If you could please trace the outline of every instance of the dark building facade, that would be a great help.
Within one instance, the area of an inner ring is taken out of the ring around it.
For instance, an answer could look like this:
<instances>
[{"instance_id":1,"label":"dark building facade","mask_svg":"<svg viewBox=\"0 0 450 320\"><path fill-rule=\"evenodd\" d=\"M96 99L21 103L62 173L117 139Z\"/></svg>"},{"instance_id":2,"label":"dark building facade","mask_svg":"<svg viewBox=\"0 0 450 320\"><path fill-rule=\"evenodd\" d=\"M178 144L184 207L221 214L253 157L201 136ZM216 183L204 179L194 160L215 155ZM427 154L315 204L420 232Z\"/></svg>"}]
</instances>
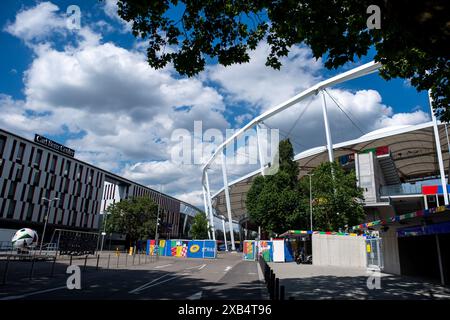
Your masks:
<instances>
[{"instance_id":1,"label":"dark building facade","mask_svg":"<svg viewBox=\"0 0 450 320\"><path fill-rule=\"evenodd\" d=\"M41 198L53 199L60 198L51 202L48 225L50 235L52 229L66 229L95 232L102 230L103 213L110 204L132 197L145 196L152 198L155 202L160 203L162 224L161 229L161 237L188 237L189 222L192 216L200 212L197 208L189 204L81 161L74 158L74 151L41 136L36 135L35 141L29 140L4 130L0 129L0 229L16 229L26 227L33 228L39 232L43 229L44 221L48 208L48 202Z\"/></svg>"}]
</instances>

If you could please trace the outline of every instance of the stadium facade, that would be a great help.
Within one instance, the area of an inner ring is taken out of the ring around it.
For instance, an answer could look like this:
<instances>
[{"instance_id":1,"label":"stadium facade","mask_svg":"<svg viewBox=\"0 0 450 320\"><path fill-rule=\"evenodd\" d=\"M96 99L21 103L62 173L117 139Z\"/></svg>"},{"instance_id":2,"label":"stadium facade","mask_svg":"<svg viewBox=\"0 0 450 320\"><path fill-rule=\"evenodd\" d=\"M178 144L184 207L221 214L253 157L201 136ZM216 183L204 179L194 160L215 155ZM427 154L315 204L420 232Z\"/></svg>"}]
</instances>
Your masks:
<instances>
[{"instance_id":1,"label":"stadium facade","mask_svg":"<svg viewBox=\"0 0 450 320\"><path fill-rule=\"evenodd\" d=\"M207 172L212 161L218 155L241 134L255 126L259 126L266 120L313 95L323 95L322 107L327 144L300 152L293 157L300 169L300 178L311 173L314 168L327 161L336 161L346 169L355 171L359 187L363 188L364 196L365 223L358 226L342 226L342 230L346 229L350 232L374 231L381 239L381 247L383 262L379 265L388 273L429 278L446 284L450 283L450 215L449 194L450 144L447 125L438 121L432 112L432 121L416 125L383 128L363 135L355 139L333 144L331 131L328 123L325 93L326 88L376 71L381 65L372 62L319 83L255 118L216 149L210 160L205 164L203 177L205 194L205 210L220 215L228 214L233 219L237 220L242 228L252 228L257 231L258 226L252 226L246 208L246 197L255 177L265 174L269 159L259 158L260 169L254 171L233 181L228 182L226 178L226 163L222 162L224 177L224 186L214 194L209 193ZM293 230L301 226L292 226Z\"/></svg>"},{"instance_id":2,"label":"stadium facade","mask_svg":"<svg viewBox=\"0 0 450 320\"><path fill-rule=\"evenodd\" d=\"M148 196L160 205L161 219L160 238L187 238L190 225L194 216L200 211L194 206L175 198L129 180L75 158L75 151L47 138L35 134L34 142L4 130L0 128L0 227L3 231L3 237L10 237L5 235L20 228L29 227L41 233L48 208L48 201L43 201L42 198L53 199L59 197L59 201L51 201L46 235L50 237L53 229L65 229L94 232L103 231L103 219L106 208L111 204L134 196ZM11 239L0 239L6 241Z\"/></svg>"}]
</instances>

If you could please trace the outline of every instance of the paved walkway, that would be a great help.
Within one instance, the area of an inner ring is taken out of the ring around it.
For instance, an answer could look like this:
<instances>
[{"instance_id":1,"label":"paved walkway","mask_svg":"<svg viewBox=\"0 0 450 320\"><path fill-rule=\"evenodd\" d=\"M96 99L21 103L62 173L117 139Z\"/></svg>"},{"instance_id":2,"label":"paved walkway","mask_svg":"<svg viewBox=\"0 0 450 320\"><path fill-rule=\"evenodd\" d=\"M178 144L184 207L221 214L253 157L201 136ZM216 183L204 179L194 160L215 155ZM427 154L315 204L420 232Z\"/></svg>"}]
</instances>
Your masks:
<instances>
[{"instance_id":1,"label":"paved walkway","mask_svg":"<svg viewBox=\"0 0 450 320\"><path fill-rule=\"evenodd\" d=\"M450 288L441 286L441 285L407 277L380 273L380 288L370 290L367 285L369 276L374 275L374 273L365 269L359 269L327 266L299 265L293 262L291 263L268 263L280 280L280 284L285 286L285 292L286 299L292 298L297 299L429 299L450 299ZM375 278L371 278L370 284L376 285Z\"/></svg>"},{"instance_id":2,"label":"paved walkway","mask_svg":"<svg viewBox=\"0 0 450 320\"><path fill-rule=\"evenodd\" d=\"M146 261L145 257L135 258L134 265L131 257L115 256L104 255L98 269L96 267L96 259L88 259L84 269L84 259L73 259L72 263L81 266L81 290L68 290L66 284L67 276L66 271L69 260L58 260L55 264L54 277L49 277L53 262L40 262L35 264L33 279L29 279L31 263L26 261L15 261L10 263L6 284L1 285L2 278L0 275L0 300L29 299L74 299L78 300L103 299L128 299L132 300L151 299L170 299L185 300L208 299L265 299L267 291L261 279L256 262L242 261L242 254L232 253L220 253L216 259L197 259L170 257L162 257L157 261Z\"/></svg>"}]
</instances>

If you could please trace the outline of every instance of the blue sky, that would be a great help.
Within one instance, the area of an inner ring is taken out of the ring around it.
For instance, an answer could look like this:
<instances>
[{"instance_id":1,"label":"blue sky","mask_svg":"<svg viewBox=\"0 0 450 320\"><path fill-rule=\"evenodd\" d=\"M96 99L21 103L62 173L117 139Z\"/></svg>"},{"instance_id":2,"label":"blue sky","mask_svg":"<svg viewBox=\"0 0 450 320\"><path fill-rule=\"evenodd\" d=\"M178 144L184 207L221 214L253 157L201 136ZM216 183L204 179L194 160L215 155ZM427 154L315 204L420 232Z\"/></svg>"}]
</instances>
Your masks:
<instances>
[{"instance_id":1,"label":"blue sky","mask_svg":"<svg viewBox=\"0 0 450 320\"><path fill-rule=\"evenodd\" d=\"M189 202L202 205L200 165L181 165L171 162L171 151L175 145L170 136L178 127L192 130L194 121L202 121L204 129L215 128L223 132L227 128L238 128L260 113L322 80L371 60L373 51L366 57L337 70L326 70L321 61L314 61L307 46L294 47L280 71L272 70L264 66L267 47L264 42L251 54L251 63L224 68L211 62L205 71L193 78L180 77L170 66L161 70L152 70L145 61L145 42L136 39L131 35L129 26L117 16L114 0L101 2L81 1L8 1L3 1L0 16L0 60L0 127L28 137L38 132L76 149L79 158L155 188L161 184L166 192ZM429 120L429 107L426 92L419 93L403 79L384 81L376 73L330 89L330 94L342 104L360 128L356 129L337 109L330 111L334 142L359 136L370 131L389 126L415 124ZM300 122L294 125L304 105L292 108L267 123L285 132L290 131L297 151L324 144L323 123L318 101L312 101ZM68 30L65 26L65 12L67 7L74 4L81 8L81 30ZM221 172L214 169L211 177L213 192L221 186ZM249 171L250 166L230 169L230 181Z\"/></svg>"}]
</instances>

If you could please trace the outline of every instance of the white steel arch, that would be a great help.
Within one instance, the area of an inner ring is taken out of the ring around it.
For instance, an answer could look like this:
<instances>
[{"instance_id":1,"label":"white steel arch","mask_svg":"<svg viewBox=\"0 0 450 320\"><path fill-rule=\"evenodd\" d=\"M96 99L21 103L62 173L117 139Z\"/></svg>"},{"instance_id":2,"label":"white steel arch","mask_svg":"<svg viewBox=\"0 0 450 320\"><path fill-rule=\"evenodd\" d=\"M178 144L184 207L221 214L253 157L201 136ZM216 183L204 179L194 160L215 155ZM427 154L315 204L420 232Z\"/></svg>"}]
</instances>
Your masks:
<instances>
[{"instance_id":1,"label":"white steel arch","mask_svg":"<svg viewBox=\"0 0 450 320\"><path fill-rule=\"evenodd\" d=\"M209 213L211 223L213 223L213 219L212 200L211 193L209 189L209 181L207 172L210 166L217 156L221 154L222 170L225 193L229 227L231 234L233 231L231 209L228 189L229 187L226 170L226 163L224 153L227 146L249 129L267 119L296 104L311 96L323 93L322 90L335 85L341 83L367 75L378 71L382 64L372 61L326 80L322 81L260 115L252 120L218 146L202 168L202 186L204 193L206 190L205 212ZM323 112L327 142L327 146L330 162L333 158L333 146L329 127L328 120L325 96L323 96L322 108ZM232 238L230 242L234 251L235 246L234 239ZM260 144L258 139L258 151L260 148ZM262 164L264 159L259 159Z\"/></svg>"}]
</instances>

